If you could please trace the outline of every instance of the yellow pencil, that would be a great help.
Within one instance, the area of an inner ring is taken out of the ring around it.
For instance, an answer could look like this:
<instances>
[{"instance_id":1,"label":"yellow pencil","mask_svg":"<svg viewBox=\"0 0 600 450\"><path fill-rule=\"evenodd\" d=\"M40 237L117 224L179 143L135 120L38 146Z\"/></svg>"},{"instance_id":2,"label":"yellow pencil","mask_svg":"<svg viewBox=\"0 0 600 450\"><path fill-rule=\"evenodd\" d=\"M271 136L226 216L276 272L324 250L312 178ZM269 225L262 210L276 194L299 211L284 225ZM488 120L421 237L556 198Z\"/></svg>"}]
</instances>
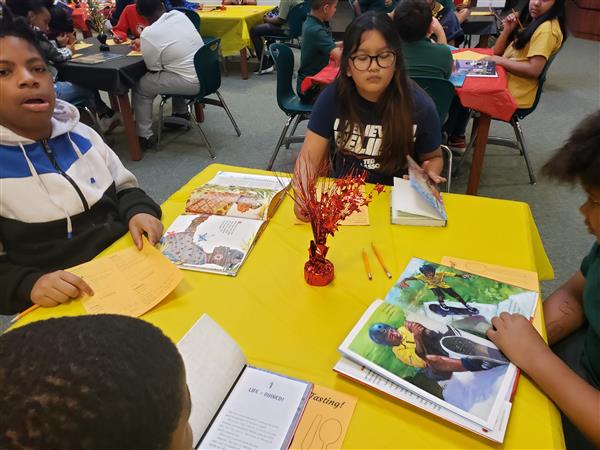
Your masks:
<instances>
[{"instance_id":1,"label":"yellow pencil","mask_svg":"<svg viewBox=\"0 0 600 450\"><path fill-rule=\"evenodd\" d=\"M392 275L387 268L383 259L381 255L378 250L373 243L372 241L371 244L374 253L382 268L386 274L388 278L392 279Z\"/></svg>"},{"instance_id":2,"label":"yellow pencil","mask_svg":"<svg viewBox=\"0 0 600 450\"><path fill-rule=\"evenodd\" d=\"M366 252L363 247L362 254L364 263L367 274L369 280L372 280L372 275L369 261L368 256Z\"/></svg>"},{"instance_id":3,"label":"yellow pencil","mask_svg":"<svg viewBox=\"0 0 600 450\"><path fill-rule=\"evenodd\" d=\"M40 305L36 304L35 304L23 311L10 320L10 324L12 324L19 320L40 307Z\"/></svg>"}]
</instances>

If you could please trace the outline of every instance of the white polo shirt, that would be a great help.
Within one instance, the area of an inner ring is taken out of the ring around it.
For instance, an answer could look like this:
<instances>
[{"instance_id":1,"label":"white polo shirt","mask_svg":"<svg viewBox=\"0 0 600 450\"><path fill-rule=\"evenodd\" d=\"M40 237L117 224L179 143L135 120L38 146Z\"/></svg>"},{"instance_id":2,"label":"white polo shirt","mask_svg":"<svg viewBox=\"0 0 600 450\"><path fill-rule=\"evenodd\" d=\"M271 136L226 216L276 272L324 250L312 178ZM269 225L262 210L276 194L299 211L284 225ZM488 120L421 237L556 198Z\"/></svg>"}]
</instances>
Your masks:
<instances>
[{"instance_id":1,"label":"white polo shirt","mask_svg":"<svg viewBox=\"0 0 600 450\"><path fill-rule=\"evenodd\" d=\"M149 71L167 71L177 74L191 82L198 82L194 65L194 56L198 49L203 46L203 40L191 21L181 12L174 10L163 14L156 22L144 28L140 36L141 50L146 65Z\"/></svg>"}]
</instances>

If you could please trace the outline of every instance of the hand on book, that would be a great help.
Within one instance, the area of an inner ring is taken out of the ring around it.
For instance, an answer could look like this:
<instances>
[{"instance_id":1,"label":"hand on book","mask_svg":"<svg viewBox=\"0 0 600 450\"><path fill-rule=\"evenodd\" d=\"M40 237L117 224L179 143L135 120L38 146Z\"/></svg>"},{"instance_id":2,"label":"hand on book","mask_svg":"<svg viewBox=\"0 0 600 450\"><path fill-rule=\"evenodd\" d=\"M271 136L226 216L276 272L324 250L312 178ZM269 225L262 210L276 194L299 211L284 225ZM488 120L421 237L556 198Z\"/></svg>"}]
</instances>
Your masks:
<instances>
[{"instance_id":1,"label":"hand on book","mask_svg":"<svg viewBox=\"0 0 600 450\"><path fill-rule=\"evenodd\" d=\"M550 349L530 322L523 316L519 314L510 314L503 312L497 317L492 318L491 322L493 327L487 330L487 336L505 355L509 359L517 366L527 372L528 368L536 361L536 358L544 354Z\"/></svg>"},{"instance_id":2,"label":"hand on book","mask_svg":"<svg viewBox=\"0 0 600 450\"><path fill-rule=\"evenodd\" d=\"M31 291L30 298L33 303L46 307L52 307L79 297L84 293L91 296L95 295L92 288L81 278L71 273L61 270L46 274L39 278L34 285Z\"/></svg>"},{"instance_id":3,"label":"hand on book","mask_svg":"<svg viewBox=\"0 0 600 450\"><path fill-rule=\"evenodd\" d=\"M146 213L138 213L131 218L129 222L129 230L136 246L141 251L143 244L142 235L146 234L150 243L154 246L160 239L163 232L163 224L155 217Z\"/></svg>"}]
</instances>

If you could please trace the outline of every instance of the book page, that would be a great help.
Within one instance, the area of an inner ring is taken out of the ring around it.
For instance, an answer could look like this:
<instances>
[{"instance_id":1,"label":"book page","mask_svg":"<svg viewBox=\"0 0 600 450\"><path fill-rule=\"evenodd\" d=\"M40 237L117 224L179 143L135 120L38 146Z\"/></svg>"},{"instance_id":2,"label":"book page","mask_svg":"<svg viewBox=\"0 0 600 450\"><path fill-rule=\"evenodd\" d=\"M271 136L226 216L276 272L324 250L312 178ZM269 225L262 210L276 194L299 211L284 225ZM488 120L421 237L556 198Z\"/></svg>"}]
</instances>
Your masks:
<instances>
[{"instance_id":1,"label":"book page","mask_svg":"<svg viewBox=\"0 0 600 450\"><path fill-rule=\"evenodd\" d=\"M488 55L476 52L469 50L462 52L457 52L452 54L453 58L455 61L460 60L479 60L483 59L488 56Z\"/></svg>"},{"instance_id":2,"label":"book page","mask_svg":"<svg viewBox=\"0 0 600 450\"><path fill-rule=\"evenodd\" d=\"M246 367L226 401L203 438L198 448L205 449L287 449L310 394L311 384L253 367Z\"/></svg>"},{"instance_id":3,"label":"book page","mask_svg":"<svg viewBox=\"0 0 600 450\"><path fill-rule=\"evenodd\" d=\"M353 413L357 402L357 398L323 386L315 385L306 408L303 414L290 447L291 450L323 449L334 450L341 449Z\"/></svg>"},{"instance_id":4,"label":"book page","mask_svg":"<svg viewBox=\"0 0 600 450\"><path fill-rule=\"evenodd\" d=\"M193 326L179 342L177 347L184 361L188 388L191 396L192 408L189 422L192 429L194 446L197 444L240 374L244 368L246 361L241 349L233 339L208 315L204 314Z\"/></svg>"},{"instance_id":5,"label":"book page","mask_svg":"<svg viewBox=\"0 0 600 450\"><path fill-rule=\"evenodd\" d=\"M270 207L272 202L276 203L276 197L283 195L283 191L289 182L289 178L281 178L270 176L225 172L220 172L207 183L197 188L191 193L186 205L186 213L204 214L246 218L260 220L267 220L275 209Z\"/></svg>"},{"instance_id":6,"label":"book page","mask_svg":"<svg viewBox=\"0 0 600 450\"><path fill-rule=\"evenodd\" d=\"M164 255L175 264L185 269L196 270L229 275L235 275L243 263L264 223L263 221L203 214L188 214L178 216L161 239L160 248Z\"/></svg>"},{"instance_id":7,"label":"book page","mask_svg":"<svg viewBox=\"0 0 600 450\"><path fill-rule=\"evenodd\" d=\"M502 442L504 437L512 404L508 400L504 402L503 409L499 415L498 419L492 428L487 428L466 419L460 415L446 409L436 403L431 401L404 387L394 383L363 366L357 364L346 358L341 358L334 367L335 371L354 380L400 400L415 406L427 412L471 431L496 442Z\"/></svg>"},{"instance_id":8,"label":"book page","mask_svg":"<svg viewBox=\"0 0 600 450\"><path fill-rule=\"evenodd\" d=\"M392 217L400 220L399 224L406 220L428 219L431 221L444 222L445 219L442 219L436 209L421 196L417 192L411 185L410 181L399 178L394 178L394 185L392 191L391 199Z\"/></svg>"},{"instance_id":9,"label":"book page","mask_svg":"<svg viewBox=\"0 0 600 450\"><path fill-rule=\"evenodd\" d=\"M83 296L82 302L87 314L119 314L137 317L143 314L158 304L178 285L182 278L181 272L166 258L144 238L142 251L131 247L66 270L84 279L93 288L94 296Z\"/></svg>"},{"instance_id":10,"label":"book page","mask_svg":"<svg viewBox=\"0 0 600 450\"><path fill-rule=\"evenodd\" d=\"M410 184L421 197L430 205L434 208L440 218L446 220L447 218L441 194L438 188L431 179L425 172L411 157L407 155L408 169Z\"/></svg>"},{"instance_id":11,"label":"book page","mask_svg":"<svg viewBox=\"0 0 600 450\"><path fill-rule=\"evenodd\" d=\"M447 256L441 258L441 264L466 272L482 276L508 284L520 287L532 291L539 292L539 280L536 272L496 265L484 262L477 261Z\"/></svg>"}]
</instances>

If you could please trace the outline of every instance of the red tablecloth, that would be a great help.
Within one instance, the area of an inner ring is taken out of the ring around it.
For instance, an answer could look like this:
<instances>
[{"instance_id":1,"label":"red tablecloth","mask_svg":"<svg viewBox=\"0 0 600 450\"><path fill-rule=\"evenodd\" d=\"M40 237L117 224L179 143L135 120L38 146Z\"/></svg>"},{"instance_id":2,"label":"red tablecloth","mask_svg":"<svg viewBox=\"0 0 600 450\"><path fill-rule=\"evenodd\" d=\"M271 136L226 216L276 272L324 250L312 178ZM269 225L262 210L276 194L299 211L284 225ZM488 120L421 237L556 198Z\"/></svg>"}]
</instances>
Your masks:
<instances>
[{"instance_id":1,"label":"red tablecloth","mask_svg":"<svg viewBox=\"0 0 600 450\"><path fill-rule=\"evenodd\" d=\"M467 77L462 87L455 89L462 105L466 107L489 115L493 118L505 121L509 121L517 108L517 104L508 89L506 72L503 67L497 66L498 77ZM457 53L468 50L486 54L492 54L492 49L481 48L474 48L470 49L458 49L452 53Z\"/></svg>"},{"instance_id":2,"label":"red tablecloth","mask_svg":"<svg viewBox=\"0 0 600 450\"><path fill-rule=\"evenodd\" d=\"M87 4L83 3L80 3L80 7L76 8L74 4L69 5L72 9L72 17L73 23L73 27L84 32L89 32L88 26L86 21L89 17L89 13L88 11Z\"/></svg>"},{"instance_id":3,"label":"red tablecloth","mask_svg":"<svg viewBox=\"0 0 600 450\"><path fill-rule=\"evenodd\" d=\"M502 120L509 121L517 108L517 104L508 89L506 72L503 67L497 66L498 77L489 78L485 77L467 77L462 87L456 88L456 92L463 106L481 112L488 114L493 118ZM340 69L331 61L327 66L314 76L305 77L301 85L301 91L305 92L313 85L325 86L333 82ZM485 54L492 54L492 49L480 48L473 48L471 49L458 49L452 53L456 53L468 50Z\"/></svg>"}]
</instances>

